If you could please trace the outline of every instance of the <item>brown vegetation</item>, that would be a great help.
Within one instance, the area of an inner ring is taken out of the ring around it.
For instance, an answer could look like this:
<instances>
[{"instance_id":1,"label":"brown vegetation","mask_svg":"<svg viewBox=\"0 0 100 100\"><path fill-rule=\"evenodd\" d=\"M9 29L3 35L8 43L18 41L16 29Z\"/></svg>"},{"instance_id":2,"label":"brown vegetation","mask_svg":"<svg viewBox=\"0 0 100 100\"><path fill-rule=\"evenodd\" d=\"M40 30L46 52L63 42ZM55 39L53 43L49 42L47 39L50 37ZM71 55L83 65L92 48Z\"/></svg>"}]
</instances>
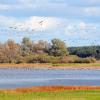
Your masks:
<instances>
[{"instance_id":1,"label":"brown vegetation","mask_svg":"<svg viewBox=\"0 0 100 100\"><path fill-rule=\"evenodd\" d=\"M81 69L79 70L84 69L89 69L87 70L92 69L99 69L100 71L100 62L99 61L95 63L87 63L89 64L85 63L84 64L78 63L58 63L54 64L50 63L26 63L14 64L4 63L0 64L0 68L14 68L12 69L16 68L14 69L18 68L21 68L32 69L30 68L34 69L32 68L37 69Z\"/></svg>"},{"instance_id":2,"label":"brown vegetation","mask_svg":"<svg viewBox=\"0 0 100 100\"><path fill-rule=\"evenodd\" d=\"M38 87L25 88L21 88L6 90L0 90L0 93L25 93L38 92L53 92L67 90L100 90L100 86L36 86Z\"/></svg>"},{"instance_id":3,"label":"brown vegetation","mask_svg":"<svg viewBox=\"0 0 100 100\"><path fill-rule=\"evenodd\" d=\"M28 38L23 38L22 43L20 44L15 43L13 40L8 40L8 41L4 43L0 43L0 63L9 63L13 64L14 62L14 64L25 63L53 63L51 64L60 63L92 63L96 62L96 59L94 58L89 57L87 58L81 58L75 55L73 56L74 55L69 55L69 52L65 43L59 39L53 39L50 44L46 41L40 40L36 42L34 42Z\"/></svg>"}]
</instances>

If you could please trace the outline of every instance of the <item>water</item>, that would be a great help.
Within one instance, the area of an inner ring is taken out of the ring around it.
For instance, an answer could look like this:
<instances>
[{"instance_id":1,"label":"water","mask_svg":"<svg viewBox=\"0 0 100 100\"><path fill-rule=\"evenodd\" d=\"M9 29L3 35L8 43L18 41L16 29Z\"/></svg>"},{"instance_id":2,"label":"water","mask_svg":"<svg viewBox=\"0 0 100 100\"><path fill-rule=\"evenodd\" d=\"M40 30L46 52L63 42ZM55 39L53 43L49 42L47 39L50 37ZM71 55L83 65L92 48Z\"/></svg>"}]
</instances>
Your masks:
<instances>
[{"instance_id":1,"label":"water","mask_svg":"<svg viewBox=\"0 0 100 100\"><path fill-rule=\"evenodd\" d=\"M17 88L24 87L39 86L56 85L61 85L76 86L76 85L80 86L85 85L85 86L89 85L92 86L100 86L100 70L64 70L58 69L60 70L52 69L54 70L50 69L52 70L44 69L33 69L29 70L25 69L0 69L0 89L4 89Z\"/></svg>"}]
</instances>

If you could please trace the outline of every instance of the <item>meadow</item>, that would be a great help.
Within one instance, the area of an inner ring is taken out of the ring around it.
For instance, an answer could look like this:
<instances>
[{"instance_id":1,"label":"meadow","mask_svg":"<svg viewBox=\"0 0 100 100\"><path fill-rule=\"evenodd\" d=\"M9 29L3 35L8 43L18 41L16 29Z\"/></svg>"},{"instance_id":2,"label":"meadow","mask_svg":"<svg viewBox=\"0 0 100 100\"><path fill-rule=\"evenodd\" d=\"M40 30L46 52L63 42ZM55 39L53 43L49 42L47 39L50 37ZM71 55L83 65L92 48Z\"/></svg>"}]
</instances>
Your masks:
<instances>
[{"instance_id":1,"label":"meadow","mask_svg":"<svg viewBox=\"0 0 100 100\"><path fill-rule=\"evenodd\" d=\"M66 90L65 92L65 90L63 91L49 92L40 92L26 93L6 93L8 94L4 93L1 93L0 96L0 100L100 100L100 90L83 90L85 91L81 90L69 90L71 91Z\"/></svg>"}]
</instances>

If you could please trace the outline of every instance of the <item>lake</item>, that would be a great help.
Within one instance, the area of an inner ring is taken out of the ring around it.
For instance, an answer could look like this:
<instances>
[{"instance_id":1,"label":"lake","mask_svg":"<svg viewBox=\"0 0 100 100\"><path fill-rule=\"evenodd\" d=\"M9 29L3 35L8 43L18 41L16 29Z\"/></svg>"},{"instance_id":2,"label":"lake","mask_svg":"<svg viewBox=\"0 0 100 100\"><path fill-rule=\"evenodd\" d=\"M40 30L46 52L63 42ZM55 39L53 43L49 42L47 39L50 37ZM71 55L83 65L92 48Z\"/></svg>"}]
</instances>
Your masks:
<instances>
[{"instance_id":1,"label":"lake","mask_svg":"<svg viewBox=\"0 0 100 100\"><path fill-rule=\"evenodd\" d=\"M78 85L79 86L84 86L82 85L87 86L87 85L94 86L100 86L100 70L71 70L55 69L0 69L0 89L8 89L15 88L26 87L37 86L58 85L63 85L74 86Z\"/></svg>"}]
</instances>

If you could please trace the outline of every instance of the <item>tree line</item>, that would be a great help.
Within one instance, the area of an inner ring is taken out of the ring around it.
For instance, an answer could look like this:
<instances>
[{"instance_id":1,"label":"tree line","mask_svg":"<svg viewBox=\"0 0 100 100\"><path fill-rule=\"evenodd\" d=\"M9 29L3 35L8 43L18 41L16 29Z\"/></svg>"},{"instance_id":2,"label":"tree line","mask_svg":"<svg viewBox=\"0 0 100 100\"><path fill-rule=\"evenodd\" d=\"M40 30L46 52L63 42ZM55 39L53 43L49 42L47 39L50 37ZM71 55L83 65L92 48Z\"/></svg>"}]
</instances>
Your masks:
<instances>
[{"instance_id":1,"label":"tree line","mask_svg":"<svg viewBox=\"0 0 100 100\"><path fill-rule=\"evenodd\" d=\"M99 60L99 57L97 57L100 52L100 48L99 46L97 50L96 48L96 52L93 47L85 47L81 48L77 47L78 48L71 47L73 48L68 48L64 42L62 40L58 39L52 39L51 42L43 41L45 40L34 41L29 38L25 37L23 38L21 43L17 43L13 40L10 39L4 43L0 43L0 63L89 63L94 62L96 61L94 57L98 58ZM95 53L95 52L98 53L96 56Z\"/></svg>"},{"instance_id":2,"label":"tree line","mask_svg":"<svg viewBox=\"0 0 100 100\"><path fill-rule=\"evenodd\" d=\"M56 60L61 58L59 57L63 57L68 55L69 54L66 46L64 42L59 39L54 39L50 42L52 43L49 43L46 41L41 40L37 41L33 41L26 37L24 39L23 37L21 44L15 43L16 42L12 40L8 40L8 41L4 43L0 43L0 63L37 63L35 62L44 63L48 63L54 61L58 61Z\"/></svg>"},{"instance_id":3,"label":"tree line","mask_svg":"<svg viewBox=\"0 0 100 100\"><path fill-rule=\"evenodd\" d=\"M82 47L72 47L68 48L69 54L74 55L76 55L82 58L91 57L93 57L97 59L98 61L100 58L100 46L84 46Z\"/></svg>"}]
</instances>

